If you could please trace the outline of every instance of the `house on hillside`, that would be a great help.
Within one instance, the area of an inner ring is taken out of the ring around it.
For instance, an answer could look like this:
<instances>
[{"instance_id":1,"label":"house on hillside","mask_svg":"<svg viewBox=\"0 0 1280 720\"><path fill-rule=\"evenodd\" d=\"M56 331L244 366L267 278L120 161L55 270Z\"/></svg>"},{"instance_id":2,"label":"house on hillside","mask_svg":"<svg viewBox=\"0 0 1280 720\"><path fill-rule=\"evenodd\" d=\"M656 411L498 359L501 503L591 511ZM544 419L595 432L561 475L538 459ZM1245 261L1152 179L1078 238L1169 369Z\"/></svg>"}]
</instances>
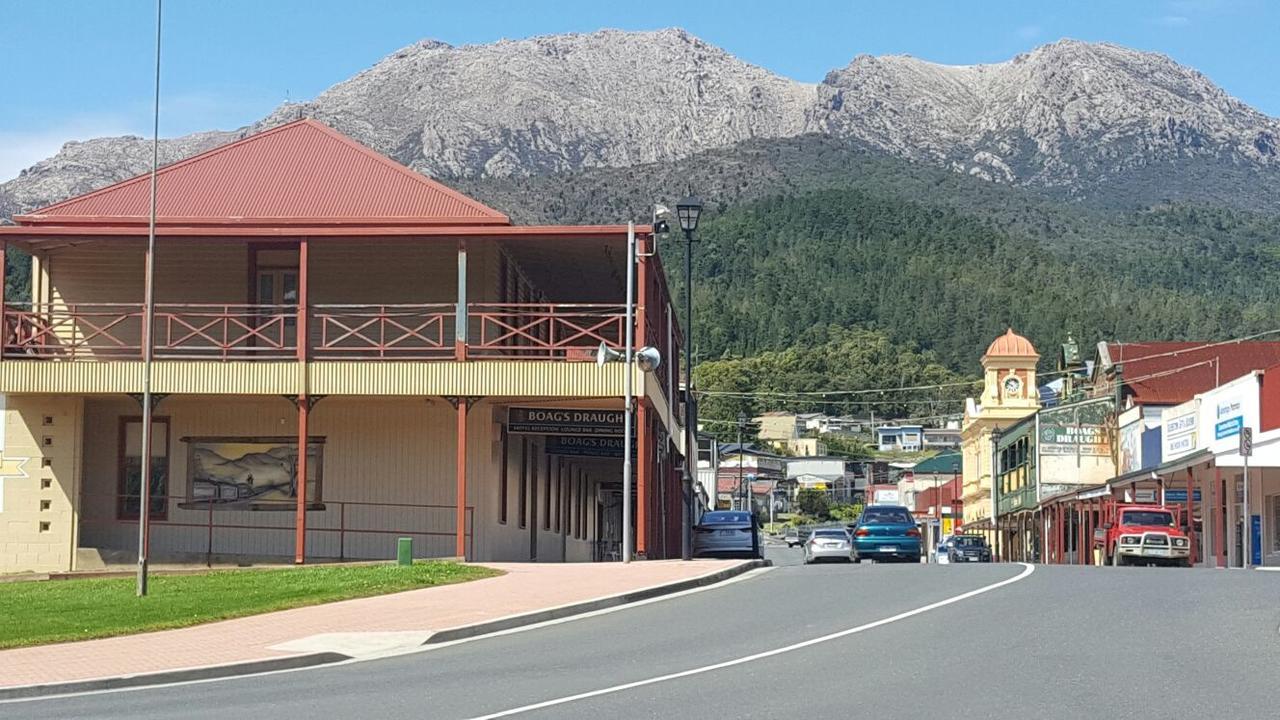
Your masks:
<instances>
[{"instance_id":1,"label":"house on hillside","mask_svg":"<svg viewBox=\"0 0 1280 720\"><path fill-rule=\"evenodd\" d=\"M867 482L866 472L862 462L841 457L820 456L790 458L786 459L786 477L796 489L816 489L826 493L837 503L853 503L864 494Z\"/></svg>"},{"instance_id":2,"label":"house on hillside","mask_svg":"<svg viewBox=\"0 0 1280 720\"><path fill-rule=\"evenodd\" d=\"M886 425L875 428L876 441L878 449L883 452L920 452L924 447L924 428L920 425Z\"/></svg>"},{"instance_id":3,"label":"house on hillside","mask_svg":"<svg viewBox=\"0 0 1280 720\"><path fill-rule=\"evenodd\" d=\"M717 473L716 509L726 509L743 508L758 487L768 487L770 495L775 492L786 500L794 496L792 485L787 482L785 457L747 444L726 443L720 445L720 461Z\"/></svg>"}]
</instances>

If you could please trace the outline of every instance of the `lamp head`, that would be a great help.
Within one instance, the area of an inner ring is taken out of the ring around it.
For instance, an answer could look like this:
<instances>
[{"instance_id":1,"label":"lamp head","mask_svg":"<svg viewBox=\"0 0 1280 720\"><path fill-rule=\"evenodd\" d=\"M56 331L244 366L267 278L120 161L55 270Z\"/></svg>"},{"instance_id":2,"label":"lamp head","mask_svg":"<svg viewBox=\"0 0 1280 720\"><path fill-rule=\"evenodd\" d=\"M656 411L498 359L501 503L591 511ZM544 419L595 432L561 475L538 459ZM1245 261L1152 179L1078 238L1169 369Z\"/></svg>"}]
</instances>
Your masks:
<instances>
[{"instance_id":1,"label":"lamp head","mask_svg":"<svg viewBox=\"0 0 1280 720\"><path fill-rule=\"evenodd\" d=\"M690 233L696 230L701 212L703 208L703 203L696 197L691 195L679 201L676 207L678 220L683 231Z\"/></svg>"}]
</instances>

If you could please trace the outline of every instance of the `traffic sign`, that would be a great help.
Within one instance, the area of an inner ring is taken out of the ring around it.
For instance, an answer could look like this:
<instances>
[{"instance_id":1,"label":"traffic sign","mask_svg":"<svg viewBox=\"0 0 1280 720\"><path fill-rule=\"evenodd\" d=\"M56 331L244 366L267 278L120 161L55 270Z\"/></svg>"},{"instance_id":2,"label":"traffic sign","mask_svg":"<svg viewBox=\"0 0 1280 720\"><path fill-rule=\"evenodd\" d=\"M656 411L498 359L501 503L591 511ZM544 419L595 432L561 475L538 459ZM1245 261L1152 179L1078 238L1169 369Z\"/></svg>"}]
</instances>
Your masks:
<instances>
[{"instance_id":1,"label":"traffic sign","mask_svg":"<svg viewBox=\"0 0 1280 720\"><path fill-rule=\"evenodd\" d=\"M1250 457L1252 454L1252 428L1248 427L1242 427L1240 431L1239 440L1239 455L1242 457Z\"/></svg>"}]
</instances>

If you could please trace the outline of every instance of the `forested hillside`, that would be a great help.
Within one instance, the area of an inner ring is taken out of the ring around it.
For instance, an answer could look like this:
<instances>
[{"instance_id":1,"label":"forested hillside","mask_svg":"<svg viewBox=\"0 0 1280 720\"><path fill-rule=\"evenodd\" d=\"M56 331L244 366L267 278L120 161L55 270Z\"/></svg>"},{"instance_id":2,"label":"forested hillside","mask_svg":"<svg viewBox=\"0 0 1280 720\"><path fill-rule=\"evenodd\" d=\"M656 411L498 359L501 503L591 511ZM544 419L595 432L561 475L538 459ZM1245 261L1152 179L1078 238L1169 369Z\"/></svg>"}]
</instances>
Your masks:
<instances>
[{"instance_id":1,"label":"forested hillside","mask_svg":"<svg viewBox=\"0 0 1280 720\"><path fill-rule=\"evenodd\" d=\"M923 422L935 422L956 412L964 398L973 394L980 385L975 373L956 373L943 365L935 353L892 342L886 333L869 329L833 326L810 328L787 349L766 351L750 357L714 360L700 364L695 373L695 384L702 393L698 412L710 431L731 438L739 412L751 417L768 410L782 410L886 418L913 418ZM903 391L872 391L883 388L906 388L936 386L921 390Z\"/></svg>"}]
</instances>

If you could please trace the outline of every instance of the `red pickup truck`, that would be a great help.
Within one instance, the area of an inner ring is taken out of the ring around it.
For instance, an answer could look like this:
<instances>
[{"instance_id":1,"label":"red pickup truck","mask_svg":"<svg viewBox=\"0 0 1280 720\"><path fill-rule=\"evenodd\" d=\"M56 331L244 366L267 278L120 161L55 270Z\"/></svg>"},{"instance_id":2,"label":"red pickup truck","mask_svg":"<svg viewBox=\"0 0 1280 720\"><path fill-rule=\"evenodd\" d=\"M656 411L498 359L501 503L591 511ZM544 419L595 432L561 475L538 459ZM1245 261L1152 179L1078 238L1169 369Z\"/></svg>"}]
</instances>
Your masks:
<instances>
[{"instance_id":1,"label":"red pickup truck","mask_svg":"<svg viewBox=\"0 0 1280 720\"><path fill-rule=\"evenodd\" d=\"M1190 567L1191 561L1190 539L1177 523L1178 509L1153 505L1120 504L1114 507L1112 518L1094 531L1093 547L1100 548L1107 564L1118 566L1133 564L1165 564Z\"/></svg>"}]
</instances>

